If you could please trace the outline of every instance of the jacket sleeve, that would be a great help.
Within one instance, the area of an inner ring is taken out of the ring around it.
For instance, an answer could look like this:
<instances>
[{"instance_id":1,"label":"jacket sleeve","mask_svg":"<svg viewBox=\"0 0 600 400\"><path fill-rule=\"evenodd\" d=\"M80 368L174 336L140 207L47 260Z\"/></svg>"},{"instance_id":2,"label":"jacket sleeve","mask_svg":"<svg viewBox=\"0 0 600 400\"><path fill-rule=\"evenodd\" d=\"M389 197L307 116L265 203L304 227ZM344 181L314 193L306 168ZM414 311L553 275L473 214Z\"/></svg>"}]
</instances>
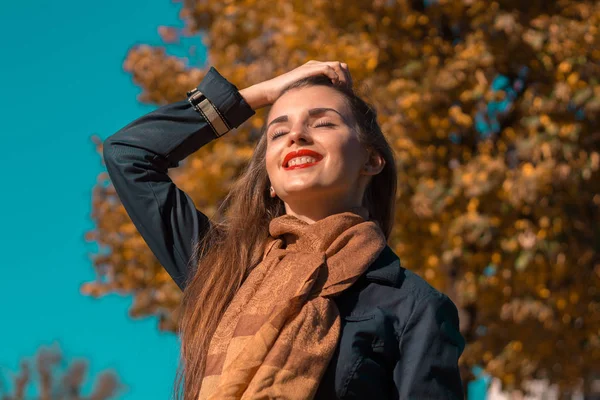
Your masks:
<instances>
[{"instance_id":1,"label":"jacket sleeve","mask_svg":"<svg viewBox=\"0 0 600 400\"><path fill-rule=\"evenodd\" d=\"M464 399L464 393L458 365L458 360L464 349L466 343L459 330L459 322L457 309L453 302L445 295L441 293L435 293L428 296L417 304L399 337L400 357L393 371L393 378L400 399Z\"/></svg>"},{"instance_id":2,"label":"jacket sleeve","mask_svg":"<svg viewBox=\"0 0 600 400\"><path fill-rule=\"evenodd\" d=\"M235 86L223 78L212 66L197 88L207 98L196 108L186 99L162 106L130 123L106 139L103 144L103 155L107 170L116 192L133 223L158 260L181 289L184 289L194 245L208 228L210 224L207 216L197 210L192 199L175 185L167 174L169 168L178 167L180 161L232 128L237 127L255 113L241 96Z\"/></svg>"}]
</instances>

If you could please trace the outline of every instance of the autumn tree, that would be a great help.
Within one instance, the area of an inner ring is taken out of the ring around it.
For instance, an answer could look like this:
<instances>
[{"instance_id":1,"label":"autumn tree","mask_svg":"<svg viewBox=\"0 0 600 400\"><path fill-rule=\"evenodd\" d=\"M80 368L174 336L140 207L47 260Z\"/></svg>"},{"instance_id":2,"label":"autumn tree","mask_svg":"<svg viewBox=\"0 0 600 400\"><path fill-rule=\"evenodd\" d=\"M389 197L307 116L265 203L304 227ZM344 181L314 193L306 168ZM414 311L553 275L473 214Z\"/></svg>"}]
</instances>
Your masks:
<instances>
[{"instance_id":1,"label":"autumn tree","mask_svg":"<svg viewBox=\"0 0 600 400\"><path fill-rule=\"evenodd\" d=\"M429 0L281 1L276 2L185 0L180 11L186 28L160 27L166 42L200 36L209 51L204 65L188 65L187 60L169 56L164 47L136 46L130 49L123 67L143 90L139 101L159 105L184 99L185 92L199 83L210 64L240 88L274 77L312 59L345 61L368 100L376 106L382 128L398 155L399 187L395 228L390 244L406 266L451 296L461 310L461 330L469 343L461 359L464 366L482 365L508 387L518 387L524 378L545 376L566 390L583 378L587 382L600 372L600 231L599 127L600 93L600 1ZM134 294L133 315L158 315L161 329L174 329L181 294L136 231L104 174L100 175L93 199L93 213L98 226L88 237L107 250L95 256L98 280L83 287L84 292L94 295L117 291ZM250 157L266 115L264 109L235 132L202 148L169 174L175 183L191 195L198 208L210 216Z\"/></svg>"},{"instance_id":2,"label":"autumn tree","mask_svg":"<svg viewBox=\"0 0 600 400\"><path fill-rule=\"evenodd\" d=\"M60 349L56 347L42 346L37 352L33 361L24 358L20 363L20 369L12 378L12 393L4 393L0 387L0 400L15 400L34 399L26 394L29 385L36 384L36 399L41 400L105 400L114 399L122 387L116 374L112 371L103 371L95 378L92 390L88 395L82 395L82 387L87 379L88 363L85 359L74 360L67 364Z\"/></svg>"}]
</instances>

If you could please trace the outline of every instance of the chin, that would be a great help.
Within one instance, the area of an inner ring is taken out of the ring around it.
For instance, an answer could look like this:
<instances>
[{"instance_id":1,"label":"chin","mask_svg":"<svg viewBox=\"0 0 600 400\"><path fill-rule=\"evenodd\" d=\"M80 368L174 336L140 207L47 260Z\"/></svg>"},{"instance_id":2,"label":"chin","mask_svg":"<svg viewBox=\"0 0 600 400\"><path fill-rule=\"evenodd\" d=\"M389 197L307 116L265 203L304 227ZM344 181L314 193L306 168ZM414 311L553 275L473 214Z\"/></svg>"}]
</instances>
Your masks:
<instances>
[{"instance_id":1,"label":"chin","mask_svg":"<svg viewBox=\"0 0 600 400\"><path fill-rule=\"evenodd\" d=\"M284 201L288 202L287 200L293 201L299 199L314 199L320 197L318 196L323 196L323 193L318 190L314 187L303 187L299 188L287 189L284 191L286 192Z\"/></svg>"}]
</instances>

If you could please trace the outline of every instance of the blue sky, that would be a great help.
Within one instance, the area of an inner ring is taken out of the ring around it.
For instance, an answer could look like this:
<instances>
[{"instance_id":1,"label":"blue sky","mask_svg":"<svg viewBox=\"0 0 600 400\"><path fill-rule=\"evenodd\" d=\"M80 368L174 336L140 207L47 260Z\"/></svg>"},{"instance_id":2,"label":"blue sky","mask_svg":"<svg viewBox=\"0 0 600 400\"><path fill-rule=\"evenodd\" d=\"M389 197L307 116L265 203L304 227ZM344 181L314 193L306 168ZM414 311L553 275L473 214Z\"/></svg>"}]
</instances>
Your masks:
<instances>
[{"instance_id":1,"label":"blue sky","mask_svg":"<svg viewBox=\"0 0 600 400\"><path fill-rule=\"evenodd\" d=\"M93 280L94 272L88 254L96 250L95 246L84 241L84 233L94 227L91 218L91 193L98 174L104 169L90 137L95 134L104 139L134 119L156 108L136 101L139 90L122 67L128 49L136 43L161 44L157 29L161 24L182 26L177 16L180 6L167 0L109 0L97 2L33 0L28 2L2 2L0 6L0 33L3 43L3 61L0 65L0 98L2 187L0 201L0 299L3 317L0 323L0 375L10 387L11 372L17 371L20 358L33 356L40 345L58 344L67 359L84 357L90 360L89 378L106 369L115 369L127 387L121 399L167 399L170 393L179 355L179 344L174 334L158 332L156 318L133 320L126 315L132 298L112 295L98 299L83 296L78 292L82 282Z\"/></svg>"}]
</instances>

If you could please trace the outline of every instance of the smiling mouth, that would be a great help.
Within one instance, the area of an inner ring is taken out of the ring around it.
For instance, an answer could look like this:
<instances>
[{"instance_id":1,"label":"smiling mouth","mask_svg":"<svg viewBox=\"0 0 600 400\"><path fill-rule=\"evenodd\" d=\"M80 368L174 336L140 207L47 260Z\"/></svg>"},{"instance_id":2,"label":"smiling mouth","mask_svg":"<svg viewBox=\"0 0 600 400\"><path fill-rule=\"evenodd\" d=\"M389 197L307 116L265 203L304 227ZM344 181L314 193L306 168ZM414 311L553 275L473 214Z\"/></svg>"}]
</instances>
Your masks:
<instances>
[{"instance_id":1,"label":"smiling mouth","mask_svg":"<svg viewBox=\"0 0 600 400\"><path fill-rule=\"evenodd\" d=\"M293 170L297 169L306 168L313 166L320 162L322 160L315 160L317 161L304 163L288 166L283 167L284 170Z\"/></svg>"}]
</instances>

